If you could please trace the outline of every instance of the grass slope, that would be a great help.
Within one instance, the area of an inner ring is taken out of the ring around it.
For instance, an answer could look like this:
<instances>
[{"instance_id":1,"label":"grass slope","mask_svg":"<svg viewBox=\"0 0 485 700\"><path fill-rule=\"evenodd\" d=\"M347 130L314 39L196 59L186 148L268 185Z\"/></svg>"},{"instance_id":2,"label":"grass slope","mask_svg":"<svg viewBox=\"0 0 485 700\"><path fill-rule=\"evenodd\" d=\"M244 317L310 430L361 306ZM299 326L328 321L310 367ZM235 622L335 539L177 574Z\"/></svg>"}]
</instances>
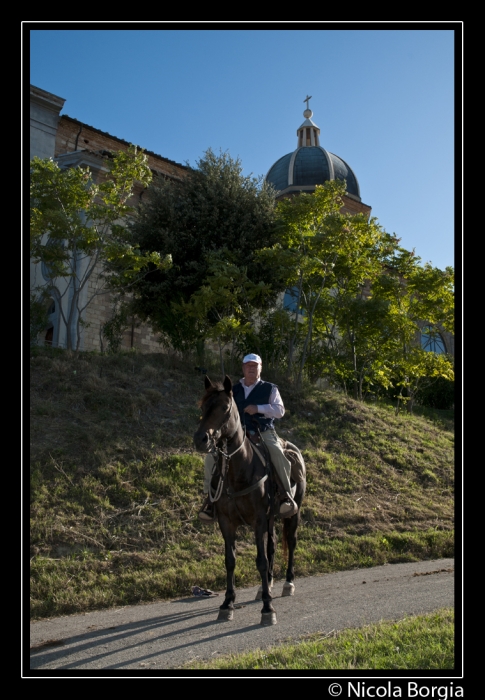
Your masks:
<instances>
[{"instance_id":1,"label":"grass slope","mask_svg":"<svg viewBox=\"0 0 485 700\"><path fill-rule=\"evenodd\" d=\"M203 526L196 517L201 501L203 456L194 451L192 440L199 416L198 402L204 392L202 375L172 356L125 353L109 356L41 348L31 351L30 454L30 582L31 618L35 619L188 595L193 584L221 591L225 588L223 540L216 526ZM279 381L287 411L277 430L301 448L307 464L308 488L303 506L296 560L296 577L379 564L454 556L454 437L452 412L424 412L420 415L396 414L392 405L359 403L335 391L307 388L301 394ZM242 527L238 540L236 586L259 584L252 533ZM275 578L283 578L285 564L278 549ZM218 370L208 367L211 379L220 379ZM265 373L267 380L279 380Z\"/></svg>"}]
</instances>

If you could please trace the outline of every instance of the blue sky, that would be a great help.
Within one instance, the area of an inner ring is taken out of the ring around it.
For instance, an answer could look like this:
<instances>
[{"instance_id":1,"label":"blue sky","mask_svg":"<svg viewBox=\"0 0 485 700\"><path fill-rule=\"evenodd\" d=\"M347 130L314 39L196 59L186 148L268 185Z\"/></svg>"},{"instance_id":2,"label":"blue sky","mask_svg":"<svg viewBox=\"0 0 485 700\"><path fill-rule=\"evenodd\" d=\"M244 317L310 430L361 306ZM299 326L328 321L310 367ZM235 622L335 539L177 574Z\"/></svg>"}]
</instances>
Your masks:
<instances>
[{"instance_id":1,"label":"blue sky","mask_svg":"<svg viewBox=\"0 0 485 700\"><path fill-rule=\"evenodd\" d=\"M321 129L320 144L346 161L353 169L359 181L362 201L372 207L372 213L385 230L401 238L401 245L437 267L455 266L455 250L461 260L461 219L455 217L455 204L461 204L461 181L455 182L455 167L461 165L461 152L455 153L455 137L461 145L461 126L455 134L455 107L461 117L460 79L455 87L455 35L450 23L420 24L409 23L382 24L317 24L305 29L295 24L174 25L166 24L74 24L32 23L24 37L25 49L30 42L30 83L66 99L62 113L175 161L194 165L207 148L226 151L241 159L245 174L265 175L275 160L296 148L296 130L303 121L304 98L310 94L314 121Z\"/></svg>"}]
</instances>

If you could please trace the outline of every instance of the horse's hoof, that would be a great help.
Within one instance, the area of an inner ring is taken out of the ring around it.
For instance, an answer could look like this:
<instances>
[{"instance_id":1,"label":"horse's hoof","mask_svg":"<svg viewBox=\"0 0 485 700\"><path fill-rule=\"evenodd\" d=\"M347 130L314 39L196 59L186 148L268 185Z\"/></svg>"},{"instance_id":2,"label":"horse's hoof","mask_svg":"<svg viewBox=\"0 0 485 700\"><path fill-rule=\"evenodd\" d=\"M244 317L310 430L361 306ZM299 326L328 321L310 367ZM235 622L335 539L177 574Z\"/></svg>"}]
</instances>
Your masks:
<instances>
[{"instance_id":1,"label":"horse's hoof","mask_svg":"<svg viewBox=\"0 0 485 700\"><path fill-rule=\"evenodd\" d=\"M263 612L261 616L261 625L265 626L269 626L277 624L276 614L273 610L272 612Z\"/></svg>"},{"instance_id":2,"label":"horse's hoof","mask_svg":"<svg viewBox=\"0 0 485 700\"><path fill-rule=\"evenodd\" d=\"M234 611L231 609L220 609L217 619L223 621L228 621L233 620L234 615Z\"/></svg>"},{"instance_id":3,"label":"horse's hoof","mask_svg":"<svg viewBox=\"0 0 485 700\"><path fill-rule=\"evenodd\" d=\"M295 591L295 587L293 583L287 582L285 582L283 588L282 593L282 597L289 596L293 596Z\"/></svg>"}]
</instances>

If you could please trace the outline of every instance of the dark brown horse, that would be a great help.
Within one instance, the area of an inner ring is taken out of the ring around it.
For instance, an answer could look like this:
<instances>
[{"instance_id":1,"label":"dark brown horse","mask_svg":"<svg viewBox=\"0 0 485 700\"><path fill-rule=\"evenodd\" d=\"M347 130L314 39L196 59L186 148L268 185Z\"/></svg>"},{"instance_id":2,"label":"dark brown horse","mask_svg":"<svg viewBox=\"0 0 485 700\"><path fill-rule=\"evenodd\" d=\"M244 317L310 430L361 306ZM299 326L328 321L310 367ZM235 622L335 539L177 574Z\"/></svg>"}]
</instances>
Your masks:
<instances>
[{"instance_id":1,"label":"dark brown horse","mask_svg":"<svg viewBox=\"0 0 485 700\"><path fill-rule=\"evenodd\" d=\"M201 402L202 414L199 426L194 436L195 447L199 451L213 454L217 463L211 486L212 498L215 502L215 512L225 543L225 563L227 575L227 587L224 601L220 608L218 620L233 620L235 597L235 540L238 527L245 524L253 528L257 549L256 565L261 576L261 585L256 598L263 601L261 624L266 625L276 624L276 614L272 605L273 568L276 542L274 524L274 508L273 501L274 483L265 460L261 458L261 450L255 448L245 433L232 393L232 383L227 374L223 383L213 383L206 375L205 382L206 392ZM300 509L306 486L305 465L299 449L290 443L285 442L285 453L292 465L293 497L299 509L297 514L283 520L283 550L288 557L286 575L282 596L294 595L294 553L297 539L296 533L300 517Z\"/></svg>"}]
</instances>

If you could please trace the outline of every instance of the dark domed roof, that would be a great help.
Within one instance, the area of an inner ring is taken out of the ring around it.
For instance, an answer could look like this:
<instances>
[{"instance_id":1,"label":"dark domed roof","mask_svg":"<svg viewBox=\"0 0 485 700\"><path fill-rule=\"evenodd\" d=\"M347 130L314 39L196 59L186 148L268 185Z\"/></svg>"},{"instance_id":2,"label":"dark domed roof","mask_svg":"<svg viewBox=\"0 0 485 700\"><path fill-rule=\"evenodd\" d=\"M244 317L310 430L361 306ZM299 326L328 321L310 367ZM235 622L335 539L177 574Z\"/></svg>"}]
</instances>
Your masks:
<instances>
[{"instance_id":1,"label":"dark domed roof","mask_svg":"<svg viewBox=\"0 0 485 700\"><path fill-rule=\"evenodd\" d=\"M265 179L272 184L280 192L290 187L311 186L320 185L329 180L339 179L347 182L347 193L356 196L360 201L360 192L357 178L347 163L337 156L328 152L320 146L299 147L292 153L288 153L277 161L270 169Z\"/></svg>"},{"instance_id":2,"label":"dark domed roof","mask_svg":"<svg viewBox=\"0 0 485 700\"><path fill-rule=\"evenodd\" d=\"M305 121L297 131L298 139L298 145L295 151L287 154L275 162L266 175L266 181L270 183L282 194L299 191L313 191L316 185L321 185L330 180L346 180L347 194L360 201L360 190L356 176L348 164L336 155L328 152L319 145L319 136L320 130L310 118L313 113L308 109L304 111Z\"/></svg>"}]
</instances>

